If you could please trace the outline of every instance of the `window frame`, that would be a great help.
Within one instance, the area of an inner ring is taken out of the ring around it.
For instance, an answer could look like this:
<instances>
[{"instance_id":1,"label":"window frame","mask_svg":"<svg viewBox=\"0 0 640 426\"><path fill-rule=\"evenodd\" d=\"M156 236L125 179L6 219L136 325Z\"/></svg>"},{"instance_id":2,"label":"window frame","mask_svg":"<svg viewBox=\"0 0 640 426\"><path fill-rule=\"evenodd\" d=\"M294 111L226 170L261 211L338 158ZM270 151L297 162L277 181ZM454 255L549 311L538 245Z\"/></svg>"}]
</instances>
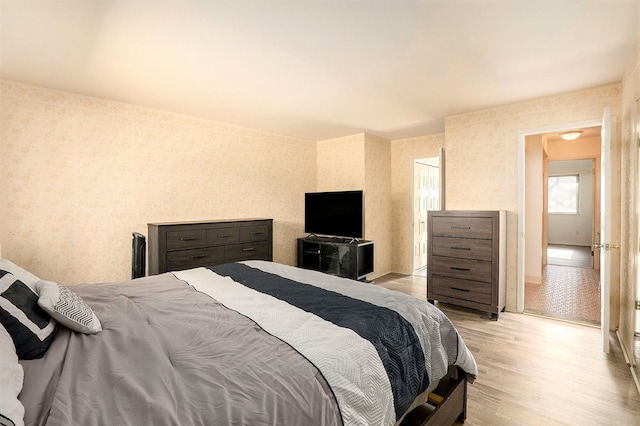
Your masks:
<instances>
[{"instance_id":1,"label":"window frame","mask_svg":"<svg viewBox=\"0 0 640 426\"><path fill-rule=\"evenodd\" d=\"M555 173L547 177L547 214L560 215L580 215L581 181L580 177L580 173ZM552 178L561 178L564 177L575 177L576 182L575 199L576 204L575 211L550 211L551 205L550 201L551 199L550 182Z\"/></svg>"}]
</instances>

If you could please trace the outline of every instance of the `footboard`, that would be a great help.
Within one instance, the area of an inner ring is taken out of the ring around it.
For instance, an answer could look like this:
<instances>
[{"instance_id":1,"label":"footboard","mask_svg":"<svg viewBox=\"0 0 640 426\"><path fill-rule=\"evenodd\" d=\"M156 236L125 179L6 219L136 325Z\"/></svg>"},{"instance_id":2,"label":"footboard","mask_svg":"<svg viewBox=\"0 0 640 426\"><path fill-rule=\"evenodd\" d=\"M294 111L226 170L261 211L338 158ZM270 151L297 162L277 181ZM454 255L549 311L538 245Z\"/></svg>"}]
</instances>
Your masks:
<instances>
[{"instance_id":1,"label":"footboard","mask_svg":"<svg viewBox=\"0 0 640 426\"><path fill-rule=\"evenodd\" d=\"M438 386L433 392L429 394L427 402L417 407L407 414L403 420L400 426L414 426L453 425L456 421L463 422L466 418L467 388L467 374L458 367L458 378L454 379L446 377L441 380Z\"/></svg>"}]
</instances>

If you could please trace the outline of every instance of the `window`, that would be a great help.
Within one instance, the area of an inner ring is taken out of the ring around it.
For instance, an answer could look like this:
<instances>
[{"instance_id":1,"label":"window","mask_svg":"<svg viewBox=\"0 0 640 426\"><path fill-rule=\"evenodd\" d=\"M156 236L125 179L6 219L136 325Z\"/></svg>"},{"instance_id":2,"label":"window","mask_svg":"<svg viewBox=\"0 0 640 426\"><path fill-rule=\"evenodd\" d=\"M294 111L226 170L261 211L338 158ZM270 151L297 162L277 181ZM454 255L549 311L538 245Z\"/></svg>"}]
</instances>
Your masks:
<instances>
[{"instance_id":1,"label":"window","mask_svg":"<svg viewBox=\"0 0 640 426\"><path fill-rule=\"evenodd\" d=\"M548 213L573 214L579 214L578 206L579 194L579 175L560 175L558 176L550 176L548 179Z\"/></svg>"}]
</instances>

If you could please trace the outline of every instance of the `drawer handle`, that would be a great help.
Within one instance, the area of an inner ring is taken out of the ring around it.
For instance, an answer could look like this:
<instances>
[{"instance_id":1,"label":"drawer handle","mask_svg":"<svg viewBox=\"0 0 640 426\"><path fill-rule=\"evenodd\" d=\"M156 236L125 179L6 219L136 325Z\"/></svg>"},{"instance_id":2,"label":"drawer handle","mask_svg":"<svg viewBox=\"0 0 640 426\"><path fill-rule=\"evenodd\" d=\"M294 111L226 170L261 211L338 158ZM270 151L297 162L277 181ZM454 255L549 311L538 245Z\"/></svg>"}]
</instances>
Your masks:
<instances>
[{"instance_id":1,"label":"drawer handle","mask_svg":"<svg viewBox=\"0 0 640 426\"><path fill-rule=\"evenodd\" d=\"M455 267L451 267L449 268L453 270L466 271L470 271L470 269L469 268Z\"/></svg>"},{"instance_id":2,"label":"drawer handle","mask_svg":"<svg viewBox=\"0 0 640 426\"><path fill-rule=\"evenodd\" d=\"M253 251L256 249L252 247L250 248L243 248L242 251L244 252Z\"/></svg>"},{"instance_id":3,"label":"drawer handle","mask_svg":"<svg viewBox=\"0 0 640 426\"><path fill-rule=\"evenodd\" d=\"M462 250L469 251L472 249L469 247L450 247L450 249L457 250Z\"/></svg>"},{"instance_id":4,"label":"drawer handle","mask_svg":"<svg viewBox=\"0 0 640 426\"><path fill-rule=\"evenodd\" d=\"M472 228L469 226L451 226L451 229L460 229L469 230Z\"/></svg>"},{"instance_id":5,"label":"drawer handle","mask_svg":"<svg viewBox=\"0 0 640 426\"><path fill-rule=\"evenodd\" d=\"M193 255L192 254L191 259L199 259L204 258L207 256L203 254L198 254L200 255Z\"/></svg>"},{"instance_id":6,"label":"drawer handle","mask_svg":"<svg viewBox=\"0 0 640 426\"><path fill-rule=\"evenodd\" d=\"M453 290L466 292L470 292L470 290L468 289L459 288L455 287L449 287Z\"/></svg>"},{"instance_id":7,"label":"drawer handle","mask_svg":"<svg viewBox=\"0 0 640 426\"><path fill-rule=\"evenodd\" d=\"M181 240L179 241L194 241L198 239L195 237L183 237L179 239Z\"/></svg>"},{"instance_id":8,"label":"drawer handle","mask_svg":"<svg viewBox=\"0 0 640 426\"><path fill-rule=\"evenodd\" d=\"M252 235L259 235L264 233L261 231L250 231L249 234Z\"/></svg>"},{"instance_id":9,"label":"drawer handle","mask_svg":"<svg viewBox=\"0 0 640 426\"><path fill-rule=\"evenodd\" d=\"M218 234L217 237L218 238L228 238L232 236L228 234L221 234L223 235Z\"/></svg>"}]
</instances>

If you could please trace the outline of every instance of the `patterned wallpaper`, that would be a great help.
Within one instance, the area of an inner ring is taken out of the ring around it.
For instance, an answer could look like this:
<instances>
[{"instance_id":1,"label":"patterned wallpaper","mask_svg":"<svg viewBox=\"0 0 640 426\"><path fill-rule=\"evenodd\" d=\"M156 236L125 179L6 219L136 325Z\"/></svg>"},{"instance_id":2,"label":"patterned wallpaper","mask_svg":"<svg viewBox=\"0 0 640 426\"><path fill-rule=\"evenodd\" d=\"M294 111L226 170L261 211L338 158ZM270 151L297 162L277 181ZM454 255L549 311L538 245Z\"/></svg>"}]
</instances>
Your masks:
<instances>
[{"instance_id":1,"label":"patterned wallpaper","mask_svg":"<svg viewBox=\"0 0 640 426\"><path fill-rule=\"evenodd\" d=\"M147 108L0 80L0 147L2 154L0 195L11 202L0 204L0 242L4 256L48 279L67 284L128 279L130 272L131 231L146 233L147 222L252 217L274 217L274 261L295 265L295 239L303 234L304 211L303 194L308 191L366 189L366 238L376 239L376 276L388 271L411 273L412 159L435 156L442 145L446 150L447 209L503 209L508 211L508 259L507 307L516 306L517 238L517 130L599 118L605 105L611 106L613 116L621 117L621 84L617 84L449 117L445 121L445 133L392 141L364 134L317 142L288 137ZM638 90L637 71L628 73L632 87L625 92L626 109ZM632 113L625 111L627 123Z\"/></svg>"},{"instance_id":2,"label":"patterned wallpaper","mask_svg":"<svg viewBox=\"0 0 640 426\"><path fill-rule=\"evenodd\" d=\"M392 256L393 248L392 233L391 170L391 155L390 142L386 139L366 134L365 139L365 223L365 238L374 240L374 250L375 270L369 279L395 271L392 267Z\"/></svg>"},{"instance_id":3,"label":"patterned wallpaper","mask_svg":"<svg viewBox=\"0 0 640 426\"><path fill-rule=\"evenodd\" d=\"M357 134L351 136L322 141L318 142L318 191L364 190L365 206L365 229L364 238L368 240L374 240L374 273L367 277L372 279L392 271L391 256L392 249L391 228L390 167L390 142L385 139L366 134Z\"/></svg>"},{"instance_id":4,"label":"patterned wallpaper","mask_svg":"<svg viewBox=\"0 0 640 426\"><path fill-rule=\"evenodd\" d=\"M638 248L637 233L640 226L638 216L640 210L638 194L640 184L636 181L639 167L640 155L637 144L640 138L640 24L638 30L638 40L635 57L628 67L623 80L622 89L622 132L621 197L624 202L622 206L621 241L621 252L630 254L621 258L621 285L620 292L621 300L625 301L621 306L620 334L627 349L633 351L635 326L634 317L633 301L639 299L640 288L636 288L639 277L634 276L639 264L637 257ZM638 18L640 21L640 7L638 7ZM635 361L640 361L637 356Z\"/></svg>"},{"instance_id":5,"label":"patterned wallpaper","mask_svg":"<svg viewBox=\"0 0 640 426\"><path fill-rule=\"evenodd\" d=\"M0 168L0 193L8 202L0 203L0 240L4 256L44 278L66 284L121 280L130 278L131 232L136 231L146 234L148 222L265 217L274 218L274 260L295 265L295 239L303 234L303 193L316 189L316 142L298 139L151 109L0 80L0 144L2 164Z\"/></svg>"},{"instance_id":6,"label":"patterned wallpaper","mask_svg":"<svg viewBox=\"0 0 640 426\"><path fill-rule=\"evenodd\" d=\"M365 173L364 169L365 157L364 134L357 134L349 136L321 141L317 142L317 191L330 191L359 190L364 189L365 179Z\"/></svg>"},{"instance_id":7,"label":"patterned wallpaper","mask_svg":"<svg viewBox=\"0 0 640 426\"><path fill-rule=\"evenodd\" d=\"M413 269L413 190L414 186L413 175L413 159L432 157L438 157L440 148L445 145L445 137L443 133L426 136L391 141L391 183L393 251L392 255L393 271L405 274L411 274Z\"/></svg>"}]
</instances>

